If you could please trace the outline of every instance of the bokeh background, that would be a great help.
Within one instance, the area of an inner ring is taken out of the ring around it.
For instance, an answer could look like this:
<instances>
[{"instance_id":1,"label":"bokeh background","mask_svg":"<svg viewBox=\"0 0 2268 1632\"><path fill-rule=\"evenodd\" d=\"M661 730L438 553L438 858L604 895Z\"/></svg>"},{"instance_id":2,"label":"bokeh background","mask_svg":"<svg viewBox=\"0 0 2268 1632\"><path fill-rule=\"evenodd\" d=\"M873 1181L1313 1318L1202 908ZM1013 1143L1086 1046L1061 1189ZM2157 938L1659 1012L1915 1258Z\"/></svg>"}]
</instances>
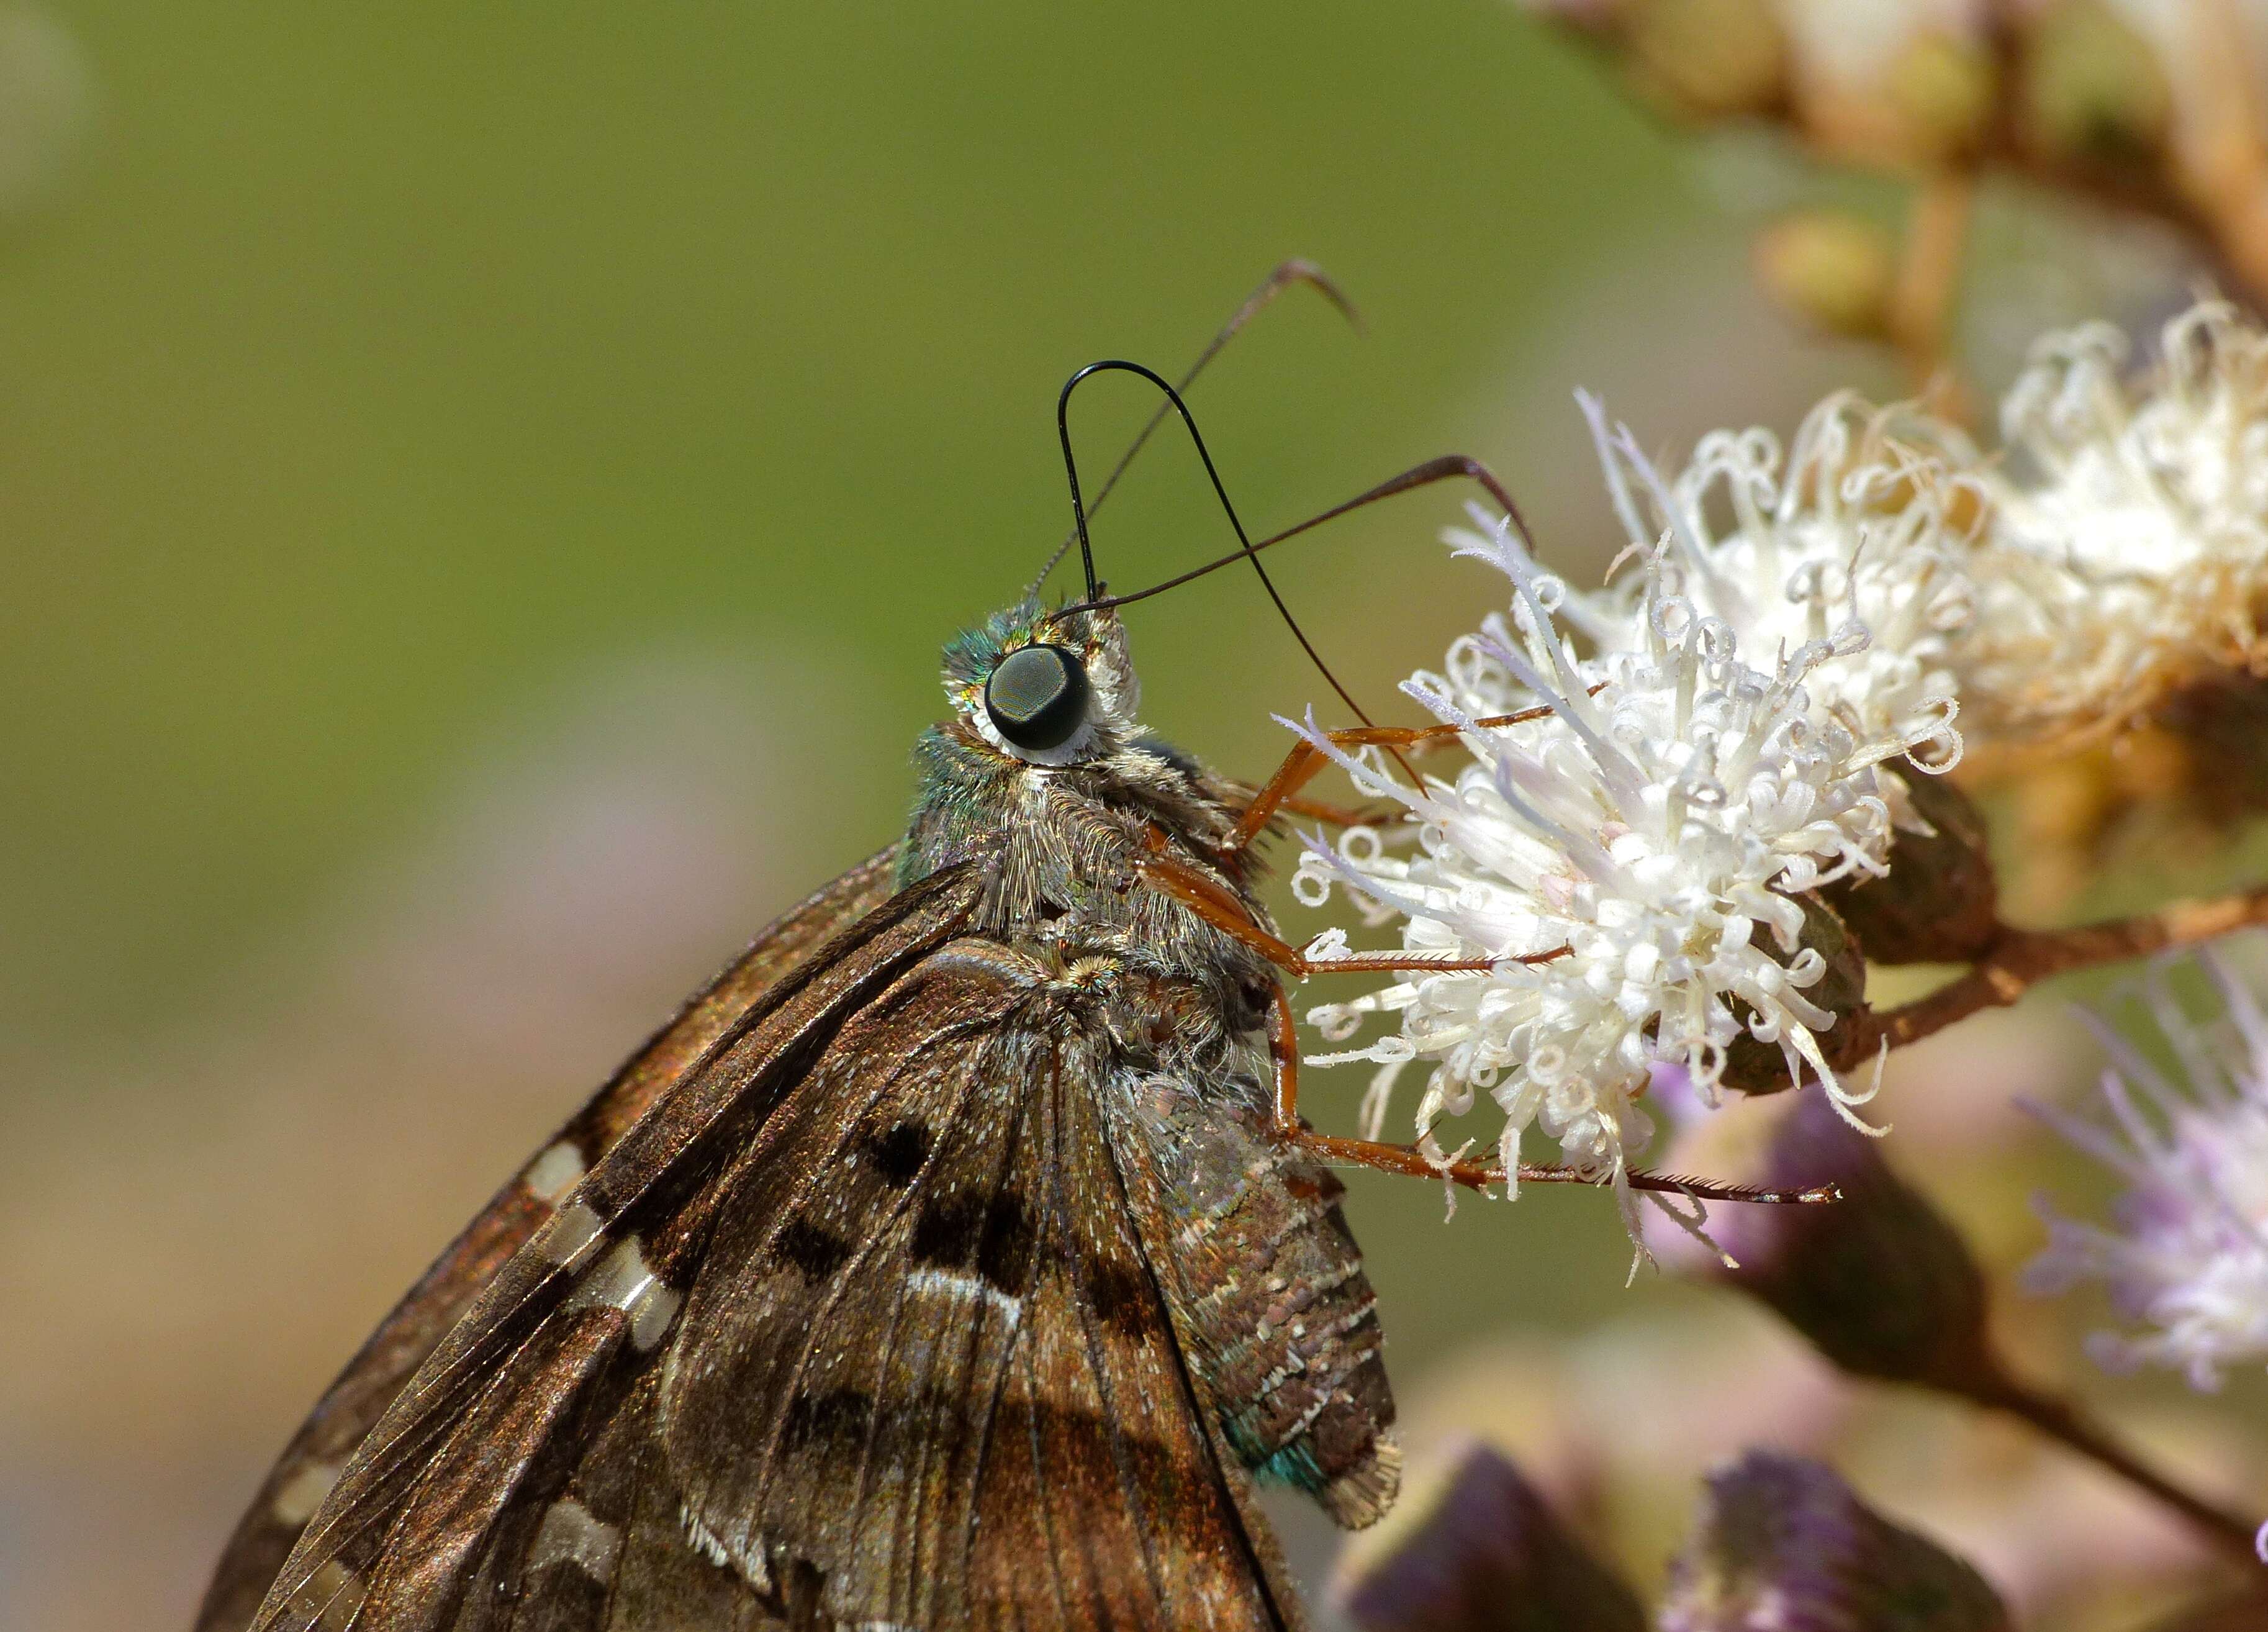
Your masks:
<instances>
[{"instance_id":1,"label":"bokeh background","mask_svg":"<svg viewBox=\"0 0 2268 1632\"><path fill-rule=\"evenodd\" d=\"M1567 43L1496 0L1222 5L321 7L0 1L0 1625L35 1632L184 1624L218 1543L287 1431L401 1286L618 1057L772 913L895 833L944 638L1017 592L1069 520L1051 415L1060 380L1104 354L1177 370L1275 262L1314 256L1363 306L1366 336L1296 291L1237 340L1194 399L1228 484L1256 527L1281 526L1435 453L1480 455L1521 492L1555 565L1595 571L1610 531L1570 390L1587 384L1667 451L1715 425L1792 422L1829 385L1901 388L1874 353L1794 336L1751 288L1748 233L1802 179L1765 146L1691 144L1653 123ZM2053 1554L2067 1503L2119 1503L2084 1472L1927 1405L1857 1400L1756 1316L1653 1277L1624 1289L1627 1249L1603 1197L1553 1193L1443 1214L1432 1188L1358 1177L1353 1199L1418 1449L1476 1425L1612 1489L1630 1570L1656 1577L1701 1466L1748 1443L1854 1422L1863 1490L1957 1537L2006 1584ZM1440 491L1346 521L1278 557L1285 592L1346 681L1394 719L1393 682L1487 610L1499 589L1432 542L1459 501ZM1132 616L1151 720L1223 768L1263 773L1286 740L1270 719L1328 696L1249 580L1226 572ZM2088 1056L2049 1010L1969 1028L1911 1064L1913 1137L1896 1153L2014 1262L2036 1242L2019 1191L1964 1187L1965 1162L2012 1139L2011 1092L2063 1093ZM2158 253L2146 233L2006 203L1999 240L2059 253L2005 255L1967 309L1984 375ZM1228 540L1187 448L1161 437L1095 529L1106 572L1128 586L1210 558ZM1108 381L1080 402L1081 445L1098 470L1151 404ZM2205 1454L2183 1399L2142 1392L2161 1442ZM1285 1510L1302 1572L1320 1583L1334 1545L1314 1518ZM1361 1080L1311 1077L1316 1114L1348 1122ZM2124 1516L2136 1550L2182 1554L2153 1518ZM2056 1367L2069 1334L2036 1313L2031 1350Z\"/></svg>"}]
</instances>

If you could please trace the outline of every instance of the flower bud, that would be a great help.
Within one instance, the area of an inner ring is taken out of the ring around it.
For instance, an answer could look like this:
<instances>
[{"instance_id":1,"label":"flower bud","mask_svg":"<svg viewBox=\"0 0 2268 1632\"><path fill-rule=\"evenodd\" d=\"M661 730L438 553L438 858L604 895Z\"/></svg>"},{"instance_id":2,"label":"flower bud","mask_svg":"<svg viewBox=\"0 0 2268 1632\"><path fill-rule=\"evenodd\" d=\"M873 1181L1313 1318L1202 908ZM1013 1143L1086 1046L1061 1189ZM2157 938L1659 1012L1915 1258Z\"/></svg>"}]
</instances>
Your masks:
<instances>
[{"instance_id":1,"label":"flower bud","mask_svg":"<svg viewBox=\"0 0 2268 1632\"><path fill-rule=\"evenodd\" d=\"M1576 1627L1589 1632L1644 1632L1646 1617L1632 1591L1571 1537L1511 1461L1486 1444L1472 1443L1459 1454L1446 1478L1404 1497L1397 1511L1353 1550L1333 1591L1344 1615L1366 1632L1552 1632Z\"/></svg>"},{"instance_id":2,"label":"flower bud","mask_svg":"<svg viewBox=\"0 0 2268 1632\"><path fill-rule=\"evenodd\" d=\"M1711 1475L1695 1531L1672 1567L1669 1588L1658 1619L1661 1632L2007 1632L2011 1620L1992 1589L1970 1566L1918 1534L1896 1527L1867 1508L1826 1466L1803 1459L1756 1451Z\"/></svg>"},{"instance_id":3,"label":"flower bud","mask_svg":"<svg viewBox=\"0 0 2268 1632\"><path fill-rule=\"evenodd\" d=\"M1881 964L1969 963L1984 956L2000 933L1995 879L1984 816L1963 793L1943 777L1903 771L1892 772L1904 784L1911 810L1925 824L1896 829L1886 876L1842 881L1822 890L1868 960Z\"/></svg>"},{"instance_id":4,"label":"flower bud","mask_svg":"<svg viewBox=\"0 0 2268 1632\"><path fill-rule=\"evenodd\" d=\"M1811 210L1784 217L1759 236L1755 251L1756 275L1769 296L1798 321L1830 335L1874 340L1887 335L1896 271L1896 253L1890 234L1876 222L1845 210Z\"/></svg>"},{"instance_id":5,"label":"flower bud","mask_svg":"<svg viewBox=\"0 0 2268 1632\"><path fill-rule=\"evenodd\" d=\"M1856 1376L1931 1387L1969 1398L1998 1398L2005 1390L1987 1328L1985 1278L1954 1225L1887 1166L1877 1142L1848 1126L1817 1086L1811 1086L1781 1122L1755 1183L1792 1188L1833 1183L1844 1199L1826 1204L1725 1207L1712 1211L1710 1230L1741 1266L1720 1274L1734 1286L1768 1305L1843 1371Z\"/></svg>"},{"instance_id":6,"label":"flower bud","mask_svg":"<svg viewBox=\"0 0 2268 1632\"><path fill-rule=\"evenodd\" d=\"M2151 46L2106 0L2063 0L2043 9L2024 31L2021 129L2028 144L2051 161L2130 170L2153 162L2170 122L2171 96L2161 64Z\"/></svg>"},{"instance_id":7,"label":"flower bud","mask_svg":"<svg viewBox=\"0 0 2268 1632\"><path fill-rule=\"evenodd\" d=\"M1924 164L1945 165L1970 156L1982 144L1991 122L1999 89L1997 66L1989 42L1973 35L1924 31L1910 41L1891 68L1889 88L1890 100L1900 114L1906 151Z\"/></svg>"},{"instance_id":8,"label":"flower bud","mask_svg":"<svg viewBox=\"0 0 2268 1632\"><path fill-rule=\"evenodd\" d=\"M1704 120L1764 111L1784 95L1787 48L1783 28L1769 0L1632 0L1621 25L1632 81L1640 92L1676 115Z\"/></svg>"},{"instance_id":9,"label":"flower bud","mask_svg":"<svg viewBox=\"0 0 2268 1632\"><path fill-rule=\"evenodd\" d=\"M1917 169L1957 163L1976 151L1988 126L1997 90L1997 65L1979 18L1911 4L1888 8L1865 27L1853 28L1844 15L1847 3L1789 6L1786 13L1793 42L1793 119L1800 129L1826 151L1880 167Z\"/></svg>"},{"instance_id":10,"label":"flower bud","mask_svg":"<svg viewBox=\"0 0 2268 1632\"><path fill-rule=\"evenodd\" d=\"M2249 673L2210 676L2170 695L2154 723L2182 750L2178 794L2185 811L2225 830L2268 810L2268 681Z\"/></svg>"},{"instance_id":11,"label":"flower bud","mask_svg":"<svg viewBox=\"0 0 2268 1632\"><path fill-rule=\"evenodd\" d=\"M1834 1023L1819 1033L1830 1059L1835 1056L1834 1030L1845 1018L1864 1009L1865 964L1857 945L1834 909L1812 892L1791 897L1802 908L1804 922L1794 953L1786 952L1771 933L1759 926L1756 944L1775 962L1788 967L1808 949L1825 959L1826 970L1815 982L1800 989L1801 997L1832 1015ZM1766 1042L1745 1030L1727 1046L1720 1084L1754 1095L1784 1091L1802 1079L1800 1061L1793 1063L1780 1042ZM1731 1006L1745 1022L1753 1013L1736 998Z\"/></svg>"}]
</instances>

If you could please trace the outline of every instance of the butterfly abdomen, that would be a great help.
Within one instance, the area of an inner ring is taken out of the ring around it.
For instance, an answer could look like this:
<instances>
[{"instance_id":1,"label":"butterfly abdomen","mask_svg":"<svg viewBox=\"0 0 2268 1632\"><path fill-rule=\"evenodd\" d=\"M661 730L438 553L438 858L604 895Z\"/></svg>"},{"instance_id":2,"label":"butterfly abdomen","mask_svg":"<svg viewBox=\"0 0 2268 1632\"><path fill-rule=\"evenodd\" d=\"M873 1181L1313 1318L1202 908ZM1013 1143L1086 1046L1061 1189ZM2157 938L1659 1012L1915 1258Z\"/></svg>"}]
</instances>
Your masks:
<instances>
[{"instance_id":1,"label":"butterfly abdomen","mask_svg":"<svg viewBox=\"0 0 2268 1632\"><path fill-rule=\"evenodd\" d=\"M1253 1472L1310 1493L1343 1527L1363 1527L1381 1517L1398 1489L1401 1454L1390 1431L1395 1411L1384 1366L1375 1298L1339 1204L1344 1186L1293 1144L1275 1135L1248 1078L1206 1094L1152 1077L1136 1099L1156 1156L1173 1237L1167 1254L1193 1362L1210 1386L1227 1442Z\"/></svg>"}]
</instances>

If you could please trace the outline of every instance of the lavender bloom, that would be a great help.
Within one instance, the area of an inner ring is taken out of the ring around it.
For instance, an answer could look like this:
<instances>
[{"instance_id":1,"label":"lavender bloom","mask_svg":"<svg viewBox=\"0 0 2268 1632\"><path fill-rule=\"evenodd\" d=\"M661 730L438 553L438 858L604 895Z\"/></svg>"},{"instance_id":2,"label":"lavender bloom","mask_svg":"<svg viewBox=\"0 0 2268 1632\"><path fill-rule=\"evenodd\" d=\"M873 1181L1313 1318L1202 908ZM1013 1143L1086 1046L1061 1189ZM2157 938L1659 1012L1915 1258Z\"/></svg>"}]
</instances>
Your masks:
<instances>
[{"instance_id":1,"label":"lavender bloom","mask_svg":"<svg viewBox=\"0 0 2268 1632\"><path fill-rule=\"evenodd\" d=\"M2010 1620L1996 1595L1971 1567L1919 1535L1900 1529L1865 1507L1830 1469L1801 1458L1753 1452L1711 1477L1695 1532L1672 1568L1670 1587L1659 1615L1660 1632L2005 1632Z\"/></svg>"},{"instance_id":2,"label":"lavender bloom","mask_svg":"<svg viewBox=\"0 0 2268 1632\"><path fill-rule=\"evenodd\" d=\"M1389 1524L1384 1549L1362 1561L1341 1581L1336 1592L1347 1617L1366 1632L1552 1632L1578 1628L1592 1632L1645 1632L1645 1613L1632 1591L1571 1537L1511 1461L1486 1444L1475 1444L1465 1449L1446 1482L1435 1490L1415 1523Z\"/></svg>"},{"instance_id":3,"label":"lavender bloom","mask_svg":"<svg viewBox=\"0 0 2268 1632\"><path fill-rule=\"evenodd\" d=\"M2220 991L2232 1037L2212 1039L2182 1013L2161 978L2151 981L2147 996L2158 1026L2181 1061L2186 1085L2178 1087L2098 1023L2096 1029L2113 1061L2101 1085L2115 1126L2109 1128L2046 1106L2030 1107L2066 1137L2129 1180L2107 1229L2041 1211L2051 1232L2048 1248L2025 1272L2029 1289L2054 1294L2088 1278L2102 1280L2119 1314L2141 1331L2097 1333L2088 1351L2108 1369L2128 1370L2144 1363L2179 1367L2199 1391L2217 1387L2223 1367L2268 1359L2268 1025L2256 1002L2218 959L2202 953L2198 959Z\"/></svg>"}]
</instances>

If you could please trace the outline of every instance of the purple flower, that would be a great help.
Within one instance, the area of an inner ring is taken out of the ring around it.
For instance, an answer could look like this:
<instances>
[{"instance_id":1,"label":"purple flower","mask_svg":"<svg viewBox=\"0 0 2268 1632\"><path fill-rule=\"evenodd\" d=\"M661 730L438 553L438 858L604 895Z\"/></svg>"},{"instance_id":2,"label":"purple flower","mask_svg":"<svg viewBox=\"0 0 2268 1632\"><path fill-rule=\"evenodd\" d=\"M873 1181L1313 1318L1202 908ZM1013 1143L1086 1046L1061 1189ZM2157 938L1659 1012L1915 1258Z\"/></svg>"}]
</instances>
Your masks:
<instances>
[{"instance_id":1,"label":"purple flower","mask_svg":"<svg viewBox=\"0 0 2268 1632\"><path fill-rule=\"evenodd\" d=\"M1830 1469L1804 1459L1754 1451L1711 1476L1694 1533L1673 1565L1669 1589L1658 1619L1660 1632L2005 1632L2011 1623L1997 1596L1970 1566L1926 1539L1892 1525L1864 1506Z\"/></svg>"},{"instance_id":2,"label":"purple flower","mask_svg":"<svg viewBox=\"0 0 2268 1632\"><path fill-rule=\"evenodd\" d=\"M1572 1538L1511 1461L1491 1447L1476 1443L1463 1450L1447 1480L1435 1487L1413 1519L1389 1520L1381 1548L1360 1557L1338 1585L1337 1595L1346 1616L1366 1632L1644 1632L1646 1617L1632 1591Z\"/></svg>"},{"instance_id":3,"label":"purple flower","mask_svg":"<svg viewBox=\"0 0 2268 1632\"><path fill-rule=\"evenodd\" d=\"M2220 961L2203 953L2197 958L2220 993L2226 1023L2219 1037L2183 1015L2160 976L2146 990L2158 1028L2181 1063L2179 1086L2099 1022L2093 1023L2113 1062L2101 1082L2110 1126L2039 1104L2029 1107L2072 1141L2128 1180L2107 1228L2064 1218L2040 1203L2051 1242L2024 1274L2029 1289L2054 1294L2088 1278L2103 1281L2117 1313L2137 1331L2097 1333L2088 1346L2100 1364L2121 1370L2148 1362L2181 1368L2198 1390L2215 1388L2224 1367L2268 1358L2268 1028L2258 1006Z\"/></svg>"}]
</instances>

